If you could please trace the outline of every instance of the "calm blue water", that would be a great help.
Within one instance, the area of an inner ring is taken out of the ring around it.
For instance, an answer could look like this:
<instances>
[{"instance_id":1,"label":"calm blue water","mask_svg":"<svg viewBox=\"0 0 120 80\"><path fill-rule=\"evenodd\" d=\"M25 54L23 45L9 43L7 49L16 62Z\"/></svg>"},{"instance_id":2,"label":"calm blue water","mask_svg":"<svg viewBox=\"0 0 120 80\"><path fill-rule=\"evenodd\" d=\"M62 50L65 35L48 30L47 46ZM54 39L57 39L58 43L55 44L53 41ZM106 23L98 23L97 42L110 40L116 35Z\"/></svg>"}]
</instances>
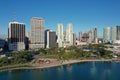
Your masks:
<instances>
[{"instance_id":1,"label":"calm blue water","mask_svg":"<svg viewBox=\"0 0 120 80\"><path fill-rule=\"evenodd\" d=\"M69 65L63 66L52 68L45 69L29 70L16 70L10 71L0 72L0 80L120 80L120 63L110 62L88 62L84 63L81 63Z\"/></svg>"}]
</instances>

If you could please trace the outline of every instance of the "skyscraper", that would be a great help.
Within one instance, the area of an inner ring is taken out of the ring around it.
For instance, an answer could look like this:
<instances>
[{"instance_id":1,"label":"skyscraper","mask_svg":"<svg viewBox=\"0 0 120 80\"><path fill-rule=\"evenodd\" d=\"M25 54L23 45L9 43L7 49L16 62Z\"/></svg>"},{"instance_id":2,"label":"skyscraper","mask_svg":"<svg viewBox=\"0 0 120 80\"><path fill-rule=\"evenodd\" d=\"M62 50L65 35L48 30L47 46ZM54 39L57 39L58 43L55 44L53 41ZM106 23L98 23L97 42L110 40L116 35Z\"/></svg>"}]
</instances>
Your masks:
<instances>
[{"instance_id":1,"label":"skyscraper","mask_svg":"<svg viewBox=\"0 0 120 80\"><path fill-rule=\"evenodd\" d=\"M117 27L111 27L111 29L110 36L111 34L110 39L113 41L117 39Z\"/></svg>"},{"instance_id":2,"label":"skyscraper","mask_svg":"<svg viewBox=\"0 0 120 80\"><path fill-rule=\"evenodd\" d=\"M17 50L17 51L25 49L25 24L23 23L15 22L11 22L9 23L8 34L9 46L9 50Z\"/></svg>"},{"instance_id":3,"label":"skyscraper","mask_svg":"<svg viewBox=\"0 0 120 80\"><path fill-rule=\"evenodd\" d=\"M47 32L51 30L50 29L46 29L48 30L45 30L45 48L47 48Z\"/></svg>"},{"instance_id":4,"label":"skyscraper","mask_svg":"<svg viewBox=\"0 0 120 80\"><path fill-rule=\"evenodd\" d=\"M77 34L73 33L73 45L76 45L76 35Z\"/></svg>"},{"instance_id":5,"label":"skyscraper","mask_svg":"<svg viewBox=\"0 0 120 80\"><path fill-rule=\"evenodd\" d=\"M117 30L117 40L120 40L120 26L116 26Z\"/></svg>"},{"instance_id":6,"label":"skyscraper","mask_svg":"<svg viewBox=\"0 0 120 80\"><path fill-rule=\"evenodd\" d=\"M97 28L93 28L92 31L92 37L91 35L92 39L92 42L94 42L94 44L97 38Z\"/></svg>"},{"instance_id":7,"label":"skyscraper","mask_svg":"<svg viewBox=\"0 0 120 80\"><path fill-rule=\"evenodd\" d=\"M64 39L63 28L63 24L59 24L57 25L58 29L57 34L58 40L57 38L58 47L64 47L63 42L64 44Z\"/></svg>"},{"instance_id":8,"label":"skyscraper","mask_svg":"<svg viewBox=\"0 0 120 80\"><path fill-rule=\"evenodd\" d=\"M106 42L110 42L110 35L111 31L110 27L107 27L103 29L103 40L106 44Z\"/></svg>"},{"instance_id":9,"label":"skyscraper","mask_svg":"<svg viewBox=\"0 0 120 80\"><path fill-rule=\"evenodd\" d=\"M87 42L89 43L92 43L94 39L93 31L91 29L88 33L89 38L88 38Z\"/></svg>"},{"instance_id":10,"label":"skyscraper","mask_svg":"<svg viewBox=\"0 0 120 80\"><path fill-rule=\"evenodd\" d=\"M79 32L78 36L78 40L81 41L82 41L82 32Z\"/></svg>"},{"instance_id":11,"label":"skyscraper","mask_svg":"<svg viewBox=\"0 0 120 80\"><path fill-rule=\"evenodd\" d=\"M72 28L73 26L70 22L67 26L66 35L66 42L67 42L71 45L69 46L73 45L73 32Z\"/></svg>"},{"instance_id":12,"label":"skyscraper","mask_svg":"<svg viewBox=\"0 0 120 80\"><path fill-rule=\"evenodd\" d=\"M31 49L40 48L44 48L45 47L44 38L44 20L41 18L32 18L31 21L31 32L30 43L30 47Z\"/></svg>"},{"instance_id":13,"label":"skyscraper","mask_svg":"<svg viewBox=\"0 0 120 80\"><path fill-rule=\"evenodd\" d=\"M46 48L52 48L56 47L56 32L51 30L48 30L46 36L46 40L47 38L46 42L47 40Z\"/></svg>"}]
</instances>

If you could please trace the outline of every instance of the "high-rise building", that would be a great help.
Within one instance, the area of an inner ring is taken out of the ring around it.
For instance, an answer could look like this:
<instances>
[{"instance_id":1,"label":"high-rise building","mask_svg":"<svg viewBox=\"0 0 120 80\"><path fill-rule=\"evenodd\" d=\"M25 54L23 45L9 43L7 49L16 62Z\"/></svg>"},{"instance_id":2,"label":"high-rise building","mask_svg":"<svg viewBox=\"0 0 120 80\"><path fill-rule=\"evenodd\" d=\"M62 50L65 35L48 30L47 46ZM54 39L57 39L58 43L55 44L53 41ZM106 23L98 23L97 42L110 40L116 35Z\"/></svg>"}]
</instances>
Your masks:
<instances>
[{"instance_id":1,"label":"high-rise building","mask_svg":"<svg viewBox=\"0 0 120 80\"><path fill-rule=\"evenodd\" d=\"M91 35L92 39L92 41L94 44L97 38L97 28L93 28L92 31L92 37Z\"/></svg>"},{"instance_id":2,"label":"high-rise building","mask_svg":"<svg viewBox=\"0 0 120 80\"><path fill-rule=\"evenodd\" d=\"M94 43L96 43L97 35L97 28L92 28L94 29L90 30L89 31L84 33L80 32L79 32L78 36L78 40L81 42Z\"/></svg>"},{"instance_id":3,"label":"high-rise building","mask_svg":"<svg viewBox=\"0 0 120 80\"><path fill-rule=\"evenodd\" d=\"M76 45L76 35L77 34L73 33L73 45Z\"/></svg>"},{"instance_id":4,"label":"high-rise building","mask_svg":"<svg viewBox=\"0 0 120 80\"><path fill-rule=\"evenodd\" d=\"M120 26L116 26L117 30L117 40L120 40Z\"/></svg>"},{"instance_id":5,"label":"high-rise building","mask_svg":"<svg viewBox=\"0 0 120 80\"><path fill-rule=\"evenodd\" d=\"M48 33L44 36L46 36L46 41L47 45L46 43L46 48L52 48L56 47L56 32L51 30L49 30L45 33Z\"/></svg>"},{"instance_id":6,"label":"high-rise building","mask_svg":"<svg viewBox=\"0 0 120 80\"><path fill-rule=\"evenodd\" d=\"M83 33L82 37L82 41L85 42L87 42L89 38L89 34L87 33Z\"/></svg>"},{"instance_id":7,"label":"high-rise building","mask_svg":"<svg viewBox=\"0 0 120 80\"><path fill-rule=\"evenodd\" d=\"M91 29L88 33L89 38L88 38L87 42L90 43L94 42L93 41L93 35L94 37L93 32Z\"/></svg>"},{"instance_id":8,"label":"high-rise building","mask_svg":"<svg viewBox=\"0 0 120 80\"><path fill-rule=\"evenodd\" d=\"M30 32L26 32L25 41L25 49L28 50L29 49L30 39Z\"/></svg>"},{"instance_id":9,"label":"high-rise building","mask_svg":"<svg viewBox=\"0 0 120 80\"><path fill-rule=\"evenodd\" d=\"M111 29L110 36L111 34L110 39L113 41L117 39L117 27L111 27Z\"/></svg>"},{"instance_id":10,"label":"high-rise building","mask_svg":"<svg viewBox=\"0 0 120 80\"><path fill-rule=\"evenodd\" d=\"M57 34L58 40L57 38L58 47L64 47L63 43L64 45L64 39L63 28L63 24L58 24L57 27L58 27Z\"/></svg>"},{"instance_id":11,"label":"high-rise building","mask_svg":"<svg viewBox=\"0 0 120 80\"><path fill-rule=\"evenodd\" d=\"M66 41L66 31L63 32L64 38L64 44Z\"/></svg>"},{"instance_id":12,"label":"high-rise building","mask_svg":"<svg viewBox=\"0 0 120 80\"><path fill-rule=\"evenodd\" d=\"M45 30L45 48L47 48L47 32L51 30L50 29L46 29L48 30Z\"/></svg>"},{"instance_id":13,"label":"high-rise building","mask_svg":"<svg viewBox=\"0 0 120 80\"><path fill-rule=\"evenodd\" d=\"M23 23L15 22L11 22L9 23L8 34L9 46L9 50L16 50L17 51L26 49L25 48L25 24Z\"/></svg>"},{"instance_id":14,"label":"high-rise building","mask_svg":"<svg viewBox=\"0 0 120 80\"><path fill-rule=\"evenodd\" d=\"M41 18L32 18L31 21L31 33L30 37L31 35L30 40L30 48L33 49L40 48L44 48L45 47L44 38L44 20Z\"/></svg>"},{"instance_id":15,"label":"high-rise building","mask_svg":"<svg viewBox=\"0 0 120 80\"><path fill-rule=\"evenodd\" d=\"M70 45L71 47L73 44L73 32L72 28L73 26L70 22L67 26L66 35L66 43L67 41Z\"/></svg>"},{"instance_id":16,"label":"high-rise building","mask_svg":"<svg viewBox=\"0 0 120 80\"><path fill-rule=\"evenodd\" d=\"M81 41L82 41L82 32L79 32L78 36L78 40Z\"/></svg>"},{"instance_id":17,"label":"high-rise building","mask_svg":"<svg viewBox=\"0 0 120 80\"><path fill-rule=\"evenodd\" d=\"M109 28L111 27L104 28L104 30L103 34L104 40L102 41L106 42L110 42L113 43L119 40L120 40L120 26L114 26L116 27L113 27Z\"/></svg>"},{"instance_id":18,"label":"high-rise building","mask_svg":"<svg viewBox=\"0 0 120 80\"><path fill-rule=\"evenodd\" d=\"M106 43L106 42L110 42L110 37L111 33L110 35L111 31L110 27L107 27L103 29L103 42Z\"/></svg>"}]
</instances>

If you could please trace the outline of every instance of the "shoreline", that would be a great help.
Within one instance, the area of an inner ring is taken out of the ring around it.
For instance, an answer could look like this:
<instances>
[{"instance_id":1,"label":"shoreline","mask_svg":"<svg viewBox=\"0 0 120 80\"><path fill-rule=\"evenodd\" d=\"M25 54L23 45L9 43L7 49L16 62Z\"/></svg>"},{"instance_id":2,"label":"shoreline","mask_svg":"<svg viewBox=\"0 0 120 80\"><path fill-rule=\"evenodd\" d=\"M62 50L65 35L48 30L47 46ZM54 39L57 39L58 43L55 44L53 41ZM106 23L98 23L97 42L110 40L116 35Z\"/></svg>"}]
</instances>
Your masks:
<instances>
[{"instance_id":1,"label":"shoreline","mask_svg":"<svg viewBox=\"0 0 120 80\"><path fill-rule=\"evenodd\" d=\"M115 60L109 59L84 59L82 60L68 60L62 61L62 64L61 62L53 63L39 64L28 64L25 66L24 64L22 67L22 64L18 66L14 66L12 65L8 67L3 68L5 67L3 66L4 67L0 67L4 69L0 69L0 72L7 71L17 70L28 69L43 69L48 68L57 67L65 65L73 64L87 62L120 62L120 60L119 59ZM15 68L14 69L14 67L15 67Z\"/></svg>"}]
</instances>

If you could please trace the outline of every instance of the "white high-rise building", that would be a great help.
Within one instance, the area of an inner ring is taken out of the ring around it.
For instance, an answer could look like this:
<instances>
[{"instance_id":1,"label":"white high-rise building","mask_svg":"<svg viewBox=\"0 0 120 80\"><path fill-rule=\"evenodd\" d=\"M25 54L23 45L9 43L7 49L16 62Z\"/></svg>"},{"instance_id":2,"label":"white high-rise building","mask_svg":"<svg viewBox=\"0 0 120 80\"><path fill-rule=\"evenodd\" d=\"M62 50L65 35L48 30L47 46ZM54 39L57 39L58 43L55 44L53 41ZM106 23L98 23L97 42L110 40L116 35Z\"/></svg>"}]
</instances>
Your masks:
<instances>
[{"instance_id":1,"label":"white high-rise building","mask_svg":"<svg viewBox=\"0 0 120 80\"><path fill-rule=\"evenodd\" d=\"M110 32L111 36L110 38L112 41L116 40L117 36L117 28L115 27L111 27L111 34Z\"/></svg>"},{"instance_id":2,"label":"white high-rise building","mask_svg":"<svg viewBox=\"0 0 120 80\"><path fill-rule=\"evenodd\" d=\"M66 43L67 41L70 45L71 47L73 44L73 32L72 28L73 26L70 22L67 26L66 35Z\"/></svg>"},{"instance_id":3,"label":"white high-rise building","mask_svg":"<svg viewBox=\"0 0 120 80\"><path fill-rule=\"evenodd\" d=\"M8 39L9 43L8 41L9 45L9 50L13 50L18 51L26 49L25 48L25 24L23 23L15 22L11 22L9 23L8 34Z\"/></svg>"},{"instance_id":4,"label":"white high-rise building","mask_svg":"<svg viewBox=\"0 0 120 80\"><path fill-rule=\"evenodd\" d=\"M106 42L110 42L111 38L110 40L111 33L110 35L111 31L111 28L109 27L107 27L103 29L103 40L106 44Z\"/></svg>"},{"instance_id":5,"label":"white high-rise building","mask_svg":"<svg viewBox=\"0 0 120 80\"><path fill-rule=\"evenodd\" d=\"M57 33L58 39L57 38L58 47L64 47L63 43L64 45L64 39L63 28L63 24L59 24L57 25L58 29Z\"/></svg>"},{"instance_id":6,"label":"white high-rise building","mask_svg":"<svg viewBox=\"0 0 120 80\"><path fill-rule=\"evenodd\" d=\"M32 18L31 21L31 33L30 37L31 35L30 40L30 46L28 46L32 49L41 48L45 48L44 37L44 20L41 18Z\"/></svg>"}]
</instances>

